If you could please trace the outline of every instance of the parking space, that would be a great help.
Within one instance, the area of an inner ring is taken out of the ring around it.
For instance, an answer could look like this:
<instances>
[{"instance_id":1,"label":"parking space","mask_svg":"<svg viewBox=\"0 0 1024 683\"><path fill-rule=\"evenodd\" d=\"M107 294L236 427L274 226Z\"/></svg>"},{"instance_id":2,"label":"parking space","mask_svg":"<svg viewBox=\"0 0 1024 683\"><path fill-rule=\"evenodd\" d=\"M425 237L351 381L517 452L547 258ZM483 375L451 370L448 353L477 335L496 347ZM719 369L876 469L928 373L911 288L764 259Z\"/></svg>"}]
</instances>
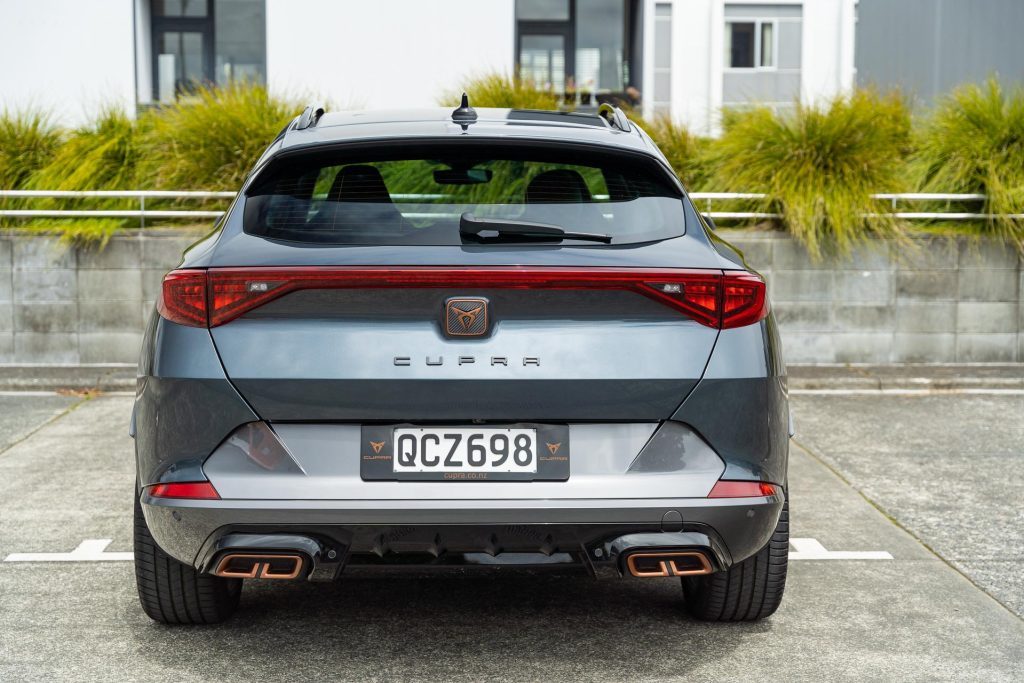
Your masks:
<instances>
[{"instance_id":1,"label":"parking space","mask_svg":"<svg viewBox=\"0 0 1024 683\"><path fill-rule=\"evenodd\" d=\"M796 442L817 455L892 518L1013 611L1024 618L1024 506L1020 502L1024 484L1024 392L990 391L970 394L889 395L817 396L812 393L794 397L794 410L799 418Z\"/></svg>"},{"instance_id":2,"label":"parking space","mask_svg":"<svg viewBox=\"0 0 1024 683\"><path fill-rule=\"evenodd\" d=\"M223 626L170 629L150 622L138 608L131 563L120 554L100 562L101 542L85 547L85 561L0 561L0 680L328 680L361 679L561 680L743 679L1016 680L1024 647L1024 621L1005 606L1020 610L1020 543L1018 496L1022 477L1021 437L1006 417L1023 414L1020 395L895 397L800 395L794 400L799 433L790 464L795 555L786 597L778 614L759 624L707 625L686 617L677 580L594 581L584 576L515 573L346 578L335 584L249 584L236 617ZM107 396L83 401L73 397L25 396L0 403L0 559L23 553L68 553L87 540L110 539L109 553L129 552L133 446L126 433L131 397ZM964 437L949 436L958 421Z\"/></svg>"}]
</instances>

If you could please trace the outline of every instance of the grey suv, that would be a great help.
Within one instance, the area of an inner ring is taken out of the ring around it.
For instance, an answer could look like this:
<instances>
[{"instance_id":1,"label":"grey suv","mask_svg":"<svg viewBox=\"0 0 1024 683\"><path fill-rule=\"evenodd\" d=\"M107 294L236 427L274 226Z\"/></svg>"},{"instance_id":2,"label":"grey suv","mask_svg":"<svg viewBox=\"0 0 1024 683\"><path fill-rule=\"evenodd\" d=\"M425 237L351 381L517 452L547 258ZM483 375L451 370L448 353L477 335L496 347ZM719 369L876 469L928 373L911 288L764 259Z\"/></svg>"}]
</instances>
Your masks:
<instances>
[{"instance_id":1,"label":"grey suv","mask_svg":"<svg viewBox=\"0 0 1024 683\"><path fill-rule=\"evenodd\" d=\"M244 579L333 581L347 571L405 566L478 568L564 568L595 577L679 578L688 612L707 621L755 620L774 613L784 590L788 551L787 472L789 421L785 372L762 278L745 267L741 254L714 236L650 137L607 104L592 114L470 108L465 100L459 109L333 114L312 106L287 126L262 155L216 230L187 251L179 267L167 274L144 340L131 428L136 443L135 566L143 610L166 623L215 623L235 612Z\"/></svg>"}]
</instances>

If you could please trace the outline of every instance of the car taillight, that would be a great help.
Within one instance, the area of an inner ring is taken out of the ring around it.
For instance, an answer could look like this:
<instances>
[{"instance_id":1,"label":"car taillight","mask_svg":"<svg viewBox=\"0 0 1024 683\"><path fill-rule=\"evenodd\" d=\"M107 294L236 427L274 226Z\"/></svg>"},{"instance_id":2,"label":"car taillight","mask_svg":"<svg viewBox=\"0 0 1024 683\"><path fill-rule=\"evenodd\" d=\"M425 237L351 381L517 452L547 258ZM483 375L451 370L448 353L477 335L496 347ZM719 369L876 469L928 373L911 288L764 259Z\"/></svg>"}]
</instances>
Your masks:
<instances>
[{"instance_id":1,"label":"car taillight","mask_svg":"<svg viewBox=\"0 0 1024 683\"><path fill-rule=\"evenodd\" d=\"M751 273L725 271L723 279L722 314L722 328L731 328L743 326L757 322L765 318L768 313L768 303L765 283L761 278Z\"/></svg>"},{"instance_id":2,"label":"car taillight","mask_svg":"<svg viewBox=\"0 0 1024 683\"><path fill-rule=\"evenodd\" d=\"M708 495L707 498L732 498L773 496L781 493L782 488L775 484L765 482L751 481L718 480Z\"/></svg>"},{"instance_id":3,"label":"car taillight","mask_svg":"<svg viewBox=\"0 0 1024 683\"><path fill-rule=\"evenodd\" d=\"M145 489L150 496L157 498L188 499L195 499L218 500L220 496L212 484L206 480L202 482L176 482L157 484L149 486Z\"/></svg>"},{"instance_id":4,"label":"car taillight","mask_svg":"<svg viewBox=\"0 0 1024 683\"><path fill-rule=\"evenodd\" d=\"M701 324L716 328L729 328L752 324L764 318L768 311L764 282L756 275L743 271L679 269L571 268L547 267L500 266L475 268L423 267L359 267L223 268L173 271L165 277L162 296L158 304L159 312L167 319L184 325L216 327L290 292L306 289L369 288L601 289L634 291L678 310Z\"/></svg>"},{"instance_id":5,"label":"car taillight","mask_svg":"<svg viewBox=\"0 0 1024 683\"><path fill-rule=\"evenodd\" d=\"M157 302L157 309L161 316L173 322L189 326L206 327L208 323L207 312L207 275L205 270L177 270L169 273L164 277L161 295Z\"/></svg>"},{"instance_id":6,"label":"car taillight","mask_svg":"<svg viewBox=\"0 0 1024 683\"><path fill-rule=\"evenodd\" d=\"M724 328L733 328L755 323L767 316L768 310L765 283L759 276L743 271L726 271L712 276L684 276L676 280L661 282L645 282L644 286L662 300L675 305L696 320L708 326Z\"/></svg>"}]
</instances>

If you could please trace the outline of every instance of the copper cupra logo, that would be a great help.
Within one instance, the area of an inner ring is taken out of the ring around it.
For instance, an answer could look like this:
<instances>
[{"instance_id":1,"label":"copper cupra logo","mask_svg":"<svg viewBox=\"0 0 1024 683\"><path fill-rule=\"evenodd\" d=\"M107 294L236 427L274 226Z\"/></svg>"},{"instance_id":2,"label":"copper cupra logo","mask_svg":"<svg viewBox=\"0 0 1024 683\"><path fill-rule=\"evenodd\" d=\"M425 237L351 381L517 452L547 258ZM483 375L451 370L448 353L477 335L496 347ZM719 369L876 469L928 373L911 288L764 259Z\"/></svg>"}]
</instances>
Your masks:
<instances>
[{"instance_id":1,"label":"copper cupra logo","mask_svg":"<svg viewBox=\"0 0 1024 683\"><path fill-rule=\"evenodd\" d=\"M461 323L463 330L469 330L475 322L477 317L482 310L483 306L478 306L471 310L465 311L454 309L453 312L460 323Z\"/></svg>"},{"instance_id":2,"label":"copper cupra logo","mask_svg":"<svg viewBox=\"0 0 1024 683\"><path fill-rule=\"evenodd\" d=\"M559 449L561 445L561 442L554 443L546 442L546 445L551 455L554 455Z\"/></svg>"},{"instance_id":3,"label":"copper cupra logo","mask_svg":"<svg viewBox=\"0 0 1024 683\"><path fill-rule=\"evenodd\" d=\"M375 454L379 454L380 453L385 442L383 441L370 441L369 443Z\"/></svg>"},{"instance_id":4,"label":"copper cupra logo","mask_svg":"<svg viewBox=\"0 0 1024 683\"><path fill-rule=\"evenodd\" d=\"M482 336L488 332L488 300L478 297L458 297L448 299L445 303L445 330L448 336Z\"/></svg>"}]
</instances>

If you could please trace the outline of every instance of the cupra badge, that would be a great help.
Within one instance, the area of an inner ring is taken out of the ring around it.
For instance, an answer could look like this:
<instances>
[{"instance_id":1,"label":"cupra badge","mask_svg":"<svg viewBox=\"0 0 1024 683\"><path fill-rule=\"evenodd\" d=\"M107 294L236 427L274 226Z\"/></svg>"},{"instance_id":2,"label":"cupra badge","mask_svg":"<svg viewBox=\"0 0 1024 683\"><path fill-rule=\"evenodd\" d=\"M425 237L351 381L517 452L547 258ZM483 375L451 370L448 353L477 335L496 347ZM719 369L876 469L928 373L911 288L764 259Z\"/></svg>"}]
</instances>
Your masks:
<instances>
[{"instance_id":1,"label":"cupra badge","mask_svg":"<svg viewBox=\"0 0 1024 683\"><path fill-rule=\"evenodd\" d=\"M478 297L456 297L447 299L445 306L445 331L450 336L469 337L484 336L488 331L489 327L487 299Z\"/></svg>"}]
</instances>

